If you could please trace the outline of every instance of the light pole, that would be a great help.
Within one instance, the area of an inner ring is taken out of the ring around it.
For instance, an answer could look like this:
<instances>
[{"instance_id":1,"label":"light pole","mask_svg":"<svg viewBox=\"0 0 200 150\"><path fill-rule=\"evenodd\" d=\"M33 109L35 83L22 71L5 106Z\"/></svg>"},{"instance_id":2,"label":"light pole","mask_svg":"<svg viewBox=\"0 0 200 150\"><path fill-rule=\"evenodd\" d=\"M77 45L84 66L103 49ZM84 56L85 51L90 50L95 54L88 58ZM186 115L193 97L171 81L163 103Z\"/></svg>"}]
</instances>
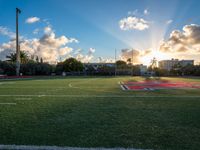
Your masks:
<instances>
[{"instance_id":1,"label":"light pole","mask_svg":"<svg viewBox=\"0 0 200 150\"><path fill-rule=\"evenodd\" d=\"M115 77L117 74L117 50L115 48Z\"/></svg>"},{"instance_id":2,"label":"light pole","mask_svg":"<svg viewBox=\"0 0 200 150\"><path fill-rule=\"evenodd\" d=\"M131 66L132 72L132 77L133 75L133 48L132 51L132 68Z\"/></svg>"},{"instance_id":3,"label":"light pole","mask_svg":"<svg viewBox=\"0 0 200 150\"><path fill-rule=\"evenodd\" d=\"M16 9L16 75L19 76L20 70L20 53L19 40L18 25L18 16L21 12L21 10L17 8Z\"/></svg>"}]
</instances>

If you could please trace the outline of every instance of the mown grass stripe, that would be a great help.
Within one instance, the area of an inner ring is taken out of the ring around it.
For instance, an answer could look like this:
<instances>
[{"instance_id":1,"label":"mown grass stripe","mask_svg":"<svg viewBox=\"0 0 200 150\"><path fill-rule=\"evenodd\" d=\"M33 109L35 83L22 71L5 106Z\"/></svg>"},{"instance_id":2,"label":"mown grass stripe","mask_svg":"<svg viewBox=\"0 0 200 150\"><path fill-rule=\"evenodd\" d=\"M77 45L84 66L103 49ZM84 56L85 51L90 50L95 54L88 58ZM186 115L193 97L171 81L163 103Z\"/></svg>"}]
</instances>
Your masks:
<instances>
[{"instance_id":1,"label":"mown grass stripe","mask_svg":"<svg viewBox=\"0 0 200 150\"><path fill-rule=\"evenodd\" d=\"M127 148L85 148L71 147L67 147L51 146L40 146L24 145L0 145L0 149L3 150L7 149L18 150L141 150L143 149Z\"/></svg>"},{"instance_id":2,"label":"mown grass stripe","mask_svg":"<svg viewBox=\"0 0 200 150\"><path fill-rule=\"evenodd\" d=\"M95 97L99 98L97 97L102 98L114 98L112 97L117 98L200 98L200 95L196 96L191 96L193 95L189 96L191 95L185 96L186 95L182 96L175 95L173 96L174 95L164 96L165 95L161 96L163 95L159 96L147 95L140 95L142 96L138 95L0 95L0 97L81 97L79 98L84 97Z\"/></svg>"}]
</instances>

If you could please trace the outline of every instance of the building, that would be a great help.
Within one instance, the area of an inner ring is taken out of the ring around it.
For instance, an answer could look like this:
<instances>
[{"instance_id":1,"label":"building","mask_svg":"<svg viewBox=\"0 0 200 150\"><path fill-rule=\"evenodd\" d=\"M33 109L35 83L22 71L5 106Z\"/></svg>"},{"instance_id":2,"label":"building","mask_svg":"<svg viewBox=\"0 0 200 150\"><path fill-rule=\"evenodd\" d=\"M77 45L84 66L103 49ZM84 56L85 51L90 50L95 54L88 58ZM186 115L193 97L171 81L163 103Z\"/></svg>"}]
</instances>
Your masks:
<instances>
[{"instance_id":1,"label":"building","mask_svg":"<svg viewBox=\"0 0 200 150\"><path fill-rule=\"evenodd\" d=\"M189 65L194 65L194 60L184 60L173 59L169 60L165 60L159 61L158 65L159 63L159 68L164 69L170 71L175 65L179 65L183 67Z\"/></svg>"},{"instance_id":2,"label":"building","mask_svg":"<svg viewBox=\"0 0 200 150\"><path fill-rule=\"evenodd\" d=\"M84 67L86 70L90 67L91 67L95 70L99 70L97 69L100 68L104 66L109 67L115 67L115 63L84 63L84 65L83 63Z\"/></svg>"},{"instance_id":3,"label":"building","mask_svg":"<svg viewBox=\"0 0 200 150\"><path fill-rule=\"evenodd\" d=\"M146 65L141 64L139 65L135 65L139 68L140 72L140 75L146 75L148 73L148 69Z\"/></svg>"}]
</instances>

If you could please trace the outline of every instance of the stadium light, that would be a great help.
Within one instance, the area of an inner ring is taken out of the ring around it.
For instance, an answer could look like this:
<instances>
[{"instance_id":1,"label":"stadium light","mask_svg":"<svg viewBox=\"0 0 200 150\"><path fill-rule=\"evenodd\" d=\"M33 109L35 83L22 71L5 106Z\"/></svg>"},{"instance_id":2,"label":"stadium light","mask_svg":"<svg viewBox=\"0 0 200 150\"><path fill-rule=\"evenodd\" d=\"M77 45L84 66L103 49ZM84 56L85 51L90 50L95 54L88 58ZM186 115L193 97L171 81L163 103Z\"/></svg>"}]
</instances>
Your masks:
<instances>
[{"instance_id":1,"label":"stadium light","mask_svg":"<svg viewBox=\"0 0 200 150\"><path fill-rule=\"evenodd\" d=\"M20 70L20 55L19 40L18 25L18 17L21 12L22 11L18 8L16 8L16 75L19 76Z\"/></svg>"}]
</instances>

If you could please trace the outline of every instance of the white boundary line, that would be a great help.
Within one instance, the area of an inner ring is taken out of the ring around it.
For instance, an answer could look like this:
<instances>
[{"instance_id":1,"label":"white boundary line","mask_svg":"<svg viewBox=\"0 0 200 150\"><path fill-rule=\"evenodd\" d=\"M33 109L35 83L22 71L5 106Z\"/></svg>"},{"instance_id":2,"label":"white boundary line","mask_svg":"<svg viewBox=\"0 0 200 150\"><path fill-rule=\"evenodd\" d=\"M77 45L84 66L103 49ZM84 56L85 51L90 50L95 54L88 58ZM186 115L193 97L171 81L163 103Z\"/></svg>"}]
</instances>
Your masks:
<instances>
[{"instance_id":1,"label":"white boundary line","mask_svg":"<svg viewBox=\"0 0 200 150\"><path fill-rule=\"evenodd\" d=\"M72 88L72 84L70 83L67 85L71 88Z\"/></svg>"},{"instance_id":2,"label":"white boundary line","mask_svg":"<svg viewBox=\"0 0 200 150\"><path fill-rule=\"evenodd\" d=\"M15 150L141 150L143 149L127 148L85 148L71 147L67 147L51 146L40 146L24 145L0 145L0 150L6 150L4 149Z\"/></svg>"},{"instance_id":3,"label":"white boundary line","mask_svg":"<svg viewBox=\"0 0 200 150\"><path fill-rule=\"evenodd\" d=\"M118 83L123 91L127 91L126 90L123 85L121 81L118 82Z\"/></svg>"},{"instance_id":4,"label":"white boundary line","mask_svg":"<svg viewBox=\"0 0 200 150\"><path fill-rule=\"evenodd\" d=\"M17 103L0 103L0 105L17 105Z\"/></svg>"},{"instance_id":5,"label":"white boundary line","mask_svg":"<svg viewBox=\"0 0 200 150\"><path fill-rule=\"evenodd\" d=\"M122 90L125 91L126 91L126 90L123 85L120 85Z\"/></svg>"},{"instance_id":6,"label":"white boundary line","mask_svg":"<svg viewBox=\"0 0 200 150\"><path fill-rule=\"evenodd\" d=\"M160 95L156 96L155 94L155 96L151 95L147 96L149 95L0 95L0 97L61 97L59 98L66 97L75 97L80 98L82 97L87 98L91 98L89 97L94 98L92 97L101 98L200 98L200 95L194 96L190 95L186 96L170 95L165 96ZM19 99L14 99L17 100Z\"/></svg>"}]
</instances>

